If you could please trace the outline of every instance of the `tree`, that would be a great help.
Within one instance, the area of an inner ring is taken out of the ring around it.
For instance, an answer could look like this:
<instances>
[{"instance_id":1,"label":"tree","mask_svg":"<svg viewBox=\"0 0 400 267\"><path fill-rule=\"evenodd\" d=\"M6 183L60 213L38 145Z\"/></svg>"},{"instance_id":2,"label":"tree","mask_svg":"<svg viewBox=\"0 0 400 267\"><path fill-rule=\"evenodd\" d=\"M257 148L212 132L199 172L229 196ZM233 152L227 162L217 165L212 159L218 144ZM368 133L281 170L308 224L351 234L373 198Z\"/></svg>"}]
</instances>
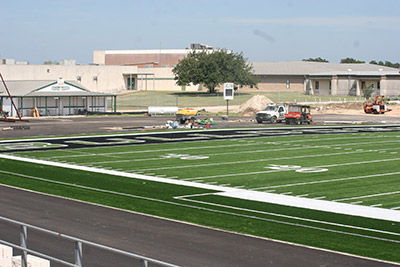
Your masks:
<instances>
[{"instance_id":1,"label":"tree","mask_svg":"<svg viewBox=\"0 0 400 267\"><path fill-rule=\"evenodd\" d=\"M46 65L59 65L59 62L55 61L47 60L49 61L44 61L43 64Z\"/></svg>"},{"instance_id":2,"label":"tree","mask_svg":"<svg viewBox=\"0 0 400 267\"><path fill-rule=\"evenodd\" d=\"M329 63L329 61L320 57L316 58L312 58L304 59L301 61L316 62L324 62Z\"/></svg>"},{"instance_id":3,"label":"tree","mask_svg":"<svg viewBox=\"0 0 400 267\"><path fill-rule=\"evenodd\" d=\"M344 58L346 59L341 59L341 62L339 63L365 63L365 61L361 61L351 58Z\"/></svg>"},{"instance_id":4,"label":"tree","mask_svg":"<svg viewBox=\"0 0 400 267\"><path fill-rule=\"evenodd\" d=\"M371 85L362 89L364 97L367 99L369 99L374 92L375 92L375 87L374 89L373 85Z\"/></svg>"},{"instance_id":5,"label":"tree","mask_svg":"<svg viewBox=\"0 0 400 267\"><path fill-rule=\"evenodd\" d=\"M400 68L400 64L398 63L393 63L389 61L384 61L386 62L381 61L377 62L374 60L373 60L368 63L371 64L372 64L384 66L394 68Z\"/></svg>"},{"instance_id":6,"label":"tree","mask_svg":"<svg viewBox=\"0 0 400 267\"><path fill-rule=\"evenodd\" d=\"M188 54L188 56L181 60L172 70L175 76L176 84L180 86L185 86L193 83L194 85L201 84L208 88L209 93L215 93L215 88L226 82L231 82L240 85L256 85L256 79L252 72L253 66L247 62L242 53L234 53L223 50L209 52L205 51L199 52L194 51Z\"/></svg>"}]
</instances>

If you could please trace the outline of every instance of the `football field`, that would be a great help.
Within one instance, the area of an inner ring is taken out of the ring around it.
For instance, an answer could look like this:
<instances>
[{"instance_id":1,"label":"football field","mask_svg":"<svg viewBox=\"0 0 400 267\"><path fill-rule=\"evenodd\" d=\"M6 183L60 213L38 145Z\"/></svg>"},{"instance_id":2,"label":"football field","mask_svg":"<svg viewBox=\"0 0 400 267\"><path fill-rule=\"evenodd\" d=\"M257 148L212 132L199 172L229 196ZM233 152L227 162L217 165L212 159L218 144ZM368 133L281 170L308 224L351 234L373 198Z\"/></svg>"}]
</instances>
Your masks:
<instances>
[{"instance_id":1,"label":"football field","mask_svg":"<svg viewBox=\"0 0 400 267\"><path fill-rule=\"evenodd\" d=\"M0 183L66 197L220 229L394 262L400 262L400 173L400 126L382 127L294 128L185 131L170 133L144 133L138 134L5 140L0 142Z\"/></svg>"}]
</instances>

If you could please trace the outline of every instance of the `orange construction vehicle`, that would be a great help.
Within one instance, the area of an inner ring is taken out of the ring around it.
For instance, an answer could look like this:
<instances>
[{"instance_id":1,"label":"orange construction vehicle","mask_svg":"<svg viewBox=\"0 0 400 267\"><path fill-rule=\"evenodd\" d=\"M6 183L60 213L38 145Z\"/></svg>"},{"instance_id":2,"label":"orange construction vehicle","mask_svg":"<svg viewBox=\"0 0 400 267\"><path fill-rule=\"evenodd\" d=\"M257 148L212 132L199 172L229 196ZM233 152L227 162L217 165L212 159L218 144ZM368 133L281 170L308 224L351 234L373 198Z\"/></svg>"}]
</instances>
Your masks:
<instances>
[{"instance_id":1,"label":"orange construction vehicle","mask_svg":"<svg viewBox=\"0 0 400 267\"><path fill-rule=\"evenodd\" d=\"M307 105L298 105L292 104L294 105L289 105L288 111L289 111L285 116L285 120L286 124L295 124L299 125L304 123L313 124L312 115L311 117L310 111L311 107Z\"/></svg>"},{"instance_id":2,"label":"orange construction vehicle","mask_svg":"<svg viewBox=\"0 0 400 267\"><path fill-rule=\"evenodd\" d=\"M384 96L375 96L375 99L370 99L363 103L364 112L370 114L370 113L377 114L383 114L386 112L391 111L391 109L388 109L386 104L383 103Z\"/></svg>"}]
</instances>

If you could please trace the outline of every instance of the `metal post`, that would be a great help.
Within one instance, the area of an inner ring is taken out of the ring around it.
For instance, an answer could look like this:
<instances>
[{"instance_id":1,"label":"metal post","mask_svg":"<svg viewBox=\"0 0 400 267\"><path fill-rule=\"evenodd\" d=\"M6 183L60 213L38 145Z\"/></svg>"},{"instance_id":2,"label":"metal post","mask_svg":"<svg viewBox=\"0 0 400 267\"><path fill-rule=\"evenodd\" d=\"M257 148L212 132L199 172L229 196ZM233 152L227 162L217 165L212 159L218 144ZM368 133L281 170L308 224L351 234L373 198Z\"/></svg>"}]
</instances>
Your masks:
<instances>
[{"instance_id":1,"label":"metal post","mask_svg":"<svg viewBox=\"0 0 400 267\"><path fill-rule=\"evenodd\" d=\"M20 111L19 112L21 118L23 115L23 97L20 97Z\"/></svg>"},{"instance_id":2,"label":"metal post","mask_svg":"<svg viewBox=\"0 0 400 267\"><path fill-rule=\"evenodd\" d=\"M229 100L227 100L227 121L229 117Z\"/></svg>"},{"instance_id":3,"label":"metal post","mask_svg":"<svg viewBox=\"0 0 400 267\"><path fill-rule=\"evenodd\" d=\"M140 265L138 266L143 267L148 267L148 261L144 260L145 259L140 259Z\"/></svg>"},{"instance_id":4,"label":"metal post","mask_svg":"<svg viewBox=\"0 0 400 267\"><path fill-rule=\"evenodd\" d=\"M71 96L69 96L69 115L71 115Z\"/></svg>"},{"instance_id":5,"label":"metal post","mask_svg":"<svg viewBox=\"0 0 400 267\"><path fill-rule=\"evenodd\" d=\"M114 113L116 113L117 109L117 98L118 97L114 96Z\"/></svg>"},{"instance_id":6,"label":"metal post","mask_svg":"<svg viewBox=\"0 0 400 267\"><path fill-rule=\"evenodd\" d=\"M21 227L20 235L21 247L25 249L27 248L27 227L23 225ZM27 251L25 250L23 250L21 256L21 267L27 267Z\"/></svg>"},{"instance_id":7,"label":"metal post","mask_svg":"<svg viewBox=\"0 0 400 267\"><path fill-rule=\"evenodd\" d=\"M45 100L45 114L47 117L48 113L48 98L46 95Z\"/></svg>"},{"instance_id":8,"label":"metal post","mask_svg":"<svg viewBox=\"0 0 400 267\"><path fill-rule=\"evenodd\" d=\"M82 243L78 241L76 241L75 244L75 265L78 267L82 267Z\"/></svg>"}]
</instances>

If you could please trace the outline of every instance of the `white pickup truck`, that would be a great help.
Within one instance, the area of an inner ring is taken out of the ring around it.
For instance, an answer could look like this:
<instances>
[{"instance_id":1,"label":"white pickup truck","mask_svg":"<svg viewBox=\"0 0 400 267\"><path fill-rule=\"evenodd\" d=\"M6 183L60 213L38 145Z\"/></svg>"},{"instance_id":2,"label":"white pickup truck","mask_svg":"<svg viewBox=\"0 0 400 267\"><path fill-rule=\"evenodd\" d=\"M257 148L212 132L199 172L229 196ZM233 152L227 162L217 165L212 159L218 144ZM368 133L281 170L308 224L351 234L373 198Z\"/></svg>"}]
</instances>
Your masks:
<instances>
[{"instance_id":1,"label":"white pickup truck","mask_svg":"<svg viewBox=\"0 0 400 267\"><path fill-rule=\"evenodd\" d=\"M288 112L288 105L286 104L269 104L264 110L260 111L256 114L256 120L258 123L262 123L265 121L271 122L272 123L281 122L285 120L285 116Z\"/></svg>"}]
</instances>

